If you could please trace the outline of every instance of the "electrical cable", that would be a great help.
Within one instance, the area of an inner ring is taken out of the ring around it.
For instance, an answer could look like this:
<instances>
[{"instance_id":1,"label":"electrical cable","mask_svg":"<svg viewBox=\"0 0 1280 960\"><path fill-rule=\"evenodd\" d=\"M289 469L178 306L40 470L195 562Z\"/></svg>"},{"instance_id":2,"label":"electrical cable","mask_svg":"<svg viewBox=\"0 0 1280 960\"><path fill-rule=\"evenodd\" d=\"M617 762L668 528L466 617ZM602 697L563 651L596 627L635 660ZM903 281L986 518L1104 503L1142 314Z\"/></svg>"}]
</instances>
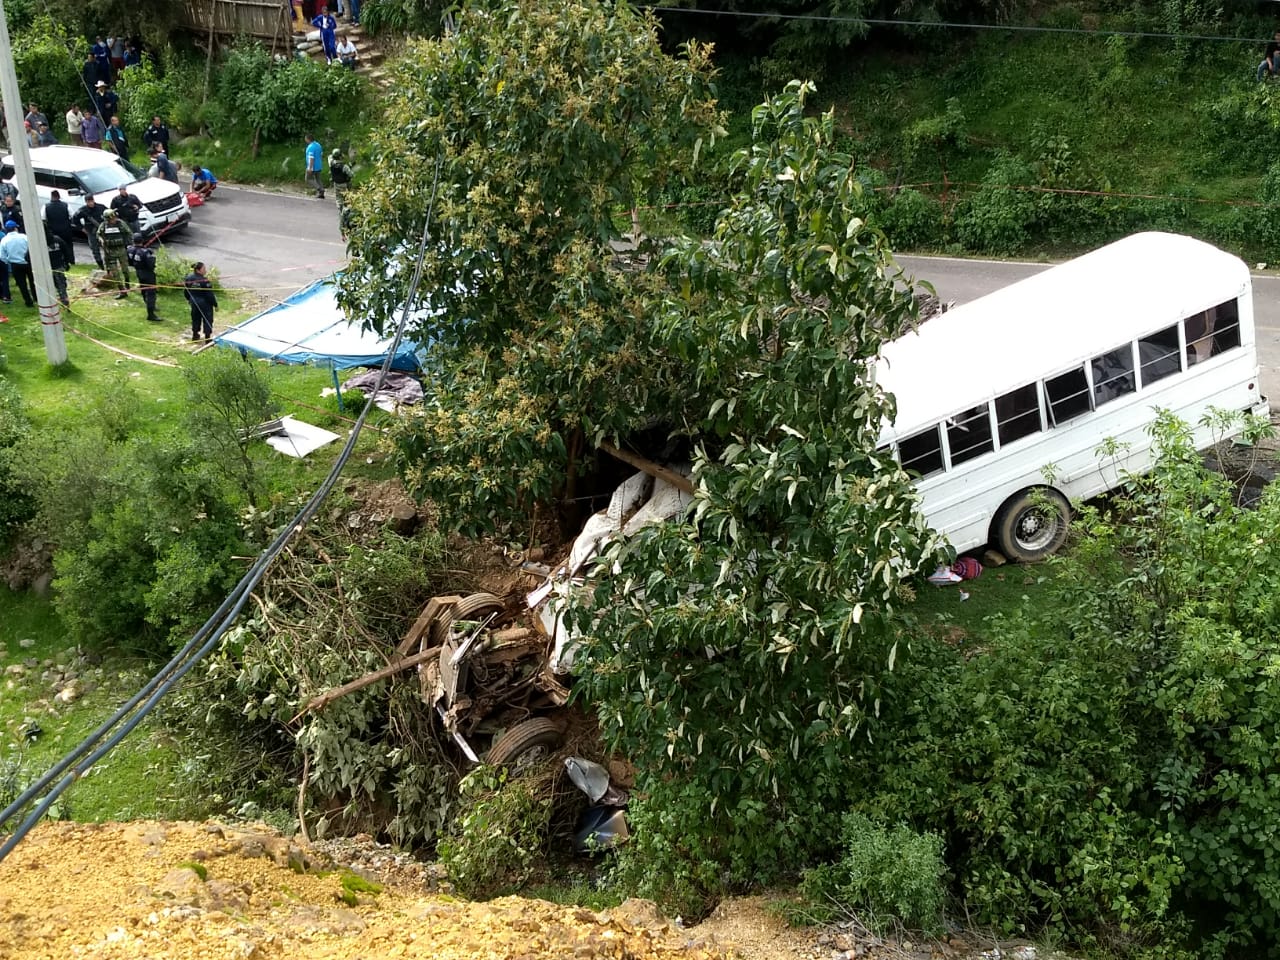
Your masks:
<instances>
[{"instance_id":1,"label":"electrical cable","mask_svg":"<svg viewBox=\"0 0 1280 960\"><path fill-rule=\"evenodd\" d=\"M76 766L52 788L0 847L0 863L19 844L63 793L136 728L166 694L216 646L235 621L255 587L284 546L306 525L335 485L358 440L367 417L374 406L374 398L388 374L401 343L421 282L434 205L438 188L441 161L439 157L410 285L393 341L379 372L379 377L329 474L305 505L266 548L209 619L197 631L188 643L119 710L0 813L0 825L8 821L69 767ZM128 715L124 726L93 751L93 746Z\"/></svg>"},{"instance_id":2,"label":"electrical cable","mask_svg":"<svg viewBox=\"0 0 1280 960\"><path fill-rule=\"evenodd\" d=\"M1196 40L1256 44L1268 42L1266 38L1140 31L1106 30L1092 30L1080 28L1020 25L983 24L943 21L905 20L882 18L868 18L815 14L794 14L712 9L693 7L673 7L639 3L636 8L658 13L691 14L765 20L805 21L827 23L842 23L879 26L893 26L1057 34L1148 39Z\"/></svg>"}]
</instances>

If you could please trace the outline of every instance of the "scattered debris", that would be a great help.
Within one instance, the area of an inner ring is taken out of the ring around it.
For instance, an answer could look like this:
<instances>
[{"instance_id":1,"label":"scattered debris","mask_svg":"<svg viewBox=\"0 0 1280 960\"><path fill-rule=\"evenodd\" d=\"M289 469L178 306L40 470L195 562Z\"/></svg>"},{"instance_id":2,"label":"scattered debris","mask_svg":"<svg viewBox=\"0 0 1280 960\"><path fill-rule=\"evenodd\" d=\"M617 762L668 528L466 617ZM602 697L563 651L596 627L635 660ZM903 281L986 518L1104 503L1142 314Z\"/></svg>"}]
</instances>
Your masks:
<instances>
[{"instance_id":1,"label":"scattered debris","mask_svg":"<svg viewBox=\"0 0 1280 960\"><path fill-rule=\"evenodd\" d=\"M296 419L291 416L285 416L260 425L251 431L252 436L264 438L270 447L283 454L300 460L321 447L340 439L339 435Z\"/></svg>"}]
</instances>

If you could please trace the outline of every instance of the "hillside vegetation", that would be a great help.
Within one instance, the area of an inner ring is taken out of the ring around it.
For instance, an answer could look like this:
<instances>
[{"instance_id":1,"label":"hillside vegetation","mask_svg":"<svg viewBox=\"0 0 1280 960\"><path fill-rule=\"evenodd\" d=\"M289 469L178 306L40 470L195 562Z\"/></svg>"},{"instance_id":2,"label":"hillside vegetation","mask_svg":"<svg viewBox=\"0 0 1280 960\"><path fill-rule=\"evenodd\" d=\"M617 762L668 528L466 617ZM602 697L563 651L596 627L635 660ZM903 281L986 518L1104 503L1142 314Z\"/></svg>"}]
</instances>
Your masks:
<instances>
[{"instance_id":1,"label":"hillside vegetation","mask_svg":"<svg viewBox=\"0 0 1280 960\"><path fill-rule=\"evenodd\" d=\"M1280 115L1275 82L1254 80L1262 43L1107 36L1104 31L1168 30L1131 14L1084 13L1076 6L1060 6L1032 21L1036 26L1077 32L921 29L911 39L881 29L828 67L820 57L798 68L818 75L818 103L835 109L843 146L860 165L871 215L897 249L1028 256L1086 249L1138 230L1161 229L1190 233L1259 261L1280 256L1280 234L1266 208L1280 198L1280 174L1272 148ZM743 135L751 104L772 87L767 63L722 39L719 49L720 91L735 136L698 174L670 192L676 215L689 226L707 228L705 203L732 184L722 160ZM1272 26L1257 18L1185 28L1187 32L1244 38L1270 36Z\"/></svg>"}]
</instances>

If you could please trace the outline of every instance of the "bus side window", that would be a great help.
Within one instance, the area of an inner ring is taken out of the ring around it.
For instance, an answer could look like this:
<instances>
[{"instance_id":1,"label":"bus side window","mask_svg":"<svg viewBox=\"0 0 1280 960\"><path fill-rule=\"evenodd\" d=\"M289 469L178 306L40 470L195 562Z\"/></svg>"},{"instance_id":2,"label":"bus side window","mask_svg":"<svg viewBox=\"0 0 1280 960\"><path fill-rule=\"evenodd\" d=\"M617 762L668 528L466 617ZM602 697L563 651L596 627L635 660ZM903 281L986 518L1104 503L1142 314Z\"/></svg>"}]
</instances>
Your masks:
<instances>
[{"instance_id":1,"label":"bus side window","mask_svg":"<svg viewBox=\"0 0 1280 960\"><path fill-rule=\"evenodd\" d=\"M1059 425L1092 409L1090 391L1083 366L1082 366L1045 380L1045 388L1052 425Z\"/></svg>"},{"instance_id":2,"label":"bus side window","mask_svg":"<svg viewBox=\"0 0 1280 960\"><path fill-rule=\"evenodd\" d=\"M944 464L939 429L936 425L911 436L900 440L898 444L901 465L904 469L923 478L943 470Z\"/></svg>"},{"instance_id":3,"label":"bus side window","mask_svg":"<svg viewBox=\"0 0 1280 960\"><path fill-rule=\"evenodd\" d=\"M1139 355L1142 387L1145 387L1164 378L1179 373L1182 368L1177 324L1173 325L1139 340Z\"/></svg>"},{"instance_id":4,"label":"bus side window","mask_svg":"<svg viewBox=\"0 0 1280 960\"><path fill-rule=\"evenodd\" d=\"M972 459L994 449L992 435L989 405L985 403L964 411L947 420L947 433L952 465L954 466Z\"/></svg>"},{"instance_id":5,"label":"bus side window","mask_svg":"<svg viewBox=\"0 0 1280 960\"><path fill-rule=\"evenodd\" d=\"M1095 408L1121 396L1134 392L1136 388L1134 373L1132 344L1130 343L1094 358L1091 362L1093 378Z\"/></svg>"},{"instance_id":6,"label":"bus side window","mask_svg":"<svg viewBox=\"0 0 1280 960\"><path fill-rule=\"evenodd\" d=\"M995 400L995 406L999 439L1002 447L1042 429L1037 384L1033 383L1004 394Z\"/></svg>"},{"instance_id":7,"label":"bus side window","mask_svg":"<svg viewBox=\"0 0 1280 960\"><path fill-rule=\"evenodd\" d=\"M1187 346L1188 365L1194 365L1222 352L1240 346L1238 303L1234 299L1183 320L1185 342Z\"/></svg>"}]
</instances>

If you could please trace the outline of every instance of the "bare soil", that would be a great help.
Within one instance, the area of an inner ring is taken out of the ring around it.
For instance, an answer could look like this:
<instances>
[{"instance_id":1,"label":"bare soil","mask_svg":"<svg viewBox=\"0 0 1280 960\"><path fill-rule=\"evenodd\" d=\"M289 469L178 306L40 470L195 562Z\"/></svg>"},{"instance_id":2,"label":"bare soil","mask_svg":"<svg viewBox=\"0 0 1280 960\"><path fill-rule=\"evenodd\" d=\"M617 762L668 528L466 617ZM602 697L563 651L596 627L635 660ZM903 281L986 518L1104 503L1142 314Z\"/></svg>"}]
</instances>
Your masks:
<instances>
[{"instance_id":1,"label":"bare soil","mask_svg":"<svg viewBox=\"0 0 1280 960\"><path fill-rule=\"evenodd\" d=\"M40 825L0 866L0 957L30 960L90 956L104 960L264 960L348 960L403 957L435 960L601 958L616 960L712 960L730 955L727 950L660 917L650 904L633 900L604 913L515 897L477 904L429 892L406 873L377 892L349 882L351 876L311 847L295 844L265 828L235 828L213 824L136 822L103 825L62 823Z\"/></svg>"}]
</instances>

